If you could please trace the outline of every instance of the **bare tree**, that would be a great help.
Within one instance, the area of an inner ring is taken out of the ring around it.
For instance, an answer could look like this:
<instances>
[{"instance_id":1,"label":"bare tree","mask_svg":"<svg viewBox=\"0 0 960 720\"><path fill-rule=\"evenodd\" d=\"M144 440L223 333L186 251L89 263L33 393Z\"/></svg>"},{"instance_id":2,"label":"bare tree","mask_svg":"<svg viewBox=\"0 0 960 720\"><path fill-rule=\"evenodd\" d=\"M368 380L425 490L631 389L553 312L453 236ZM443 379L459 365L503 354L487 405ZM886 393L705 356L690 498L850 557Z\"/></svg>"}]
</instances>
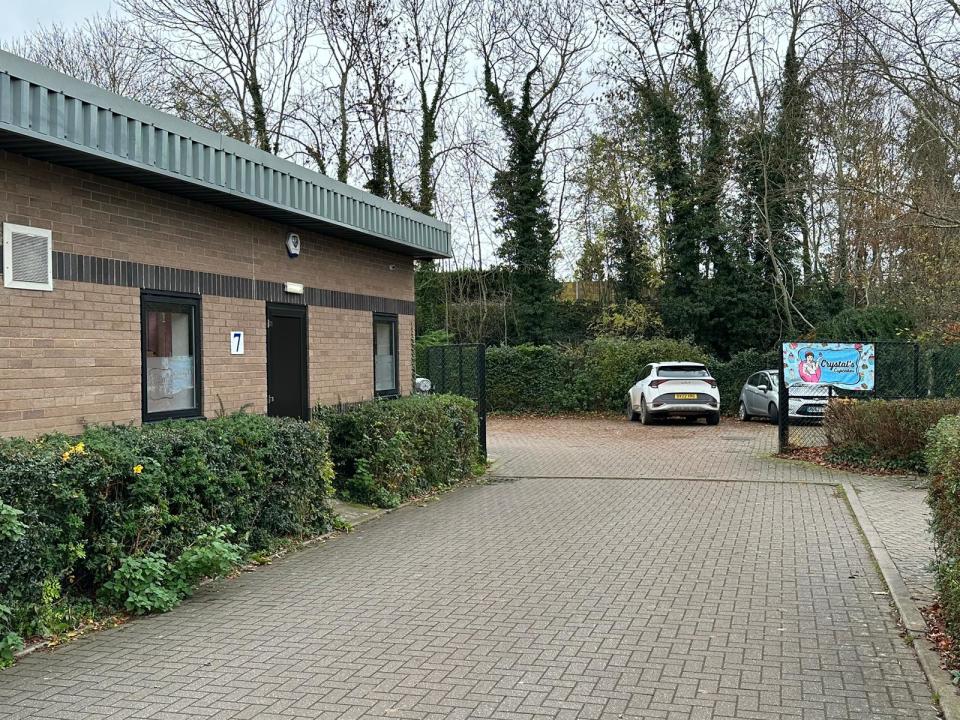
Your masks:
<instances>
[{"instance_id":1,"label":"bare tree","mask_svg":"<svg viewBox=\"0 0 960 720\"><path fill-rule=\"evenodd\" d=\"M119 0L120 6L140 22L145 45L163 64L182 96L178 105L180 113L220 125L232 136L270 152L277 152L293 110L291 103L300 80L299 72L308 46L312 28L308 4L294 0Z\"/></svg>"},{"instance_id":2,"label":"bare tree","mask_svg":"<svg viewBox=\"0 0 960 720\"><path fill-rule=\"evenodd\" d=\"M416 196L413 203L415 209L431 215L434 211L436 188L436 175L435 168L439 155L449 151L450 147L436 148L440 137L440 123L450 104L456 102L466 90L456 90L466 68L466 33L468 25L479 8L479 4L473 0L400 0L401 14L406 26L406 68L412 77L418 112L419 127L415 141L417 160Z\"/></svg>"},{"instance_id":3,"label":"bare tree","mask_svg":"<svg viewBox=\"0 0 960 720\"><path fill-rule=\"evenodd\" d=\"M76 26L69 28L57 23L40 28L9 45L11 51L26 58L100 87L147 104L165 106L169 104L169 88L159 80L160 70L153 55L147 51L127 21L110 14L92 16Z\"/></svg>"}]
</instances>

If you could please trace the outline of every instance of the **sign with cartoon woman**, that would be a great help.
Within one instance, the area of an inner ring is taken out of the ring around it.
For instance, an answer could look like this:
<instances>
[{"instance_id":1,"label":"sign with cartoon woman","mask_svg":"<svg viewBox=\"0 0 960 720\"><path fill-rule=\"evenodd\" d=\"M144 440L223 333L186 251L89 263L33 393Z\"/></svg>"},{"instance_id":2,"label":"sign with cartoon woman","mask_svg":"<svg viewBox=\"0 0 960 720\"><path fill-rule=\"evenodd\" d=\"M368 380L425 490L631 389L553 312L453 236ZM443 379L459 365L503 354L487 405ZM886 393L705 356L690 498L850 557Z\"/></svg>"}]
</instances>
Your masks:
<instances>
[{"instance_id":1,"label":"sign with cartoon woman","mask_svg":"<svg viewBox=\"0 0 960 720\"><path fill-rule=\"evenodd\" d=\"M874 389L875 370L875 348L873 344L853 343L794 343L784 343L782 353L785 385L789 387L797 383L804 383L816 385L827 385L846 390L870 391Z\"/></svg>"}]
</instances>

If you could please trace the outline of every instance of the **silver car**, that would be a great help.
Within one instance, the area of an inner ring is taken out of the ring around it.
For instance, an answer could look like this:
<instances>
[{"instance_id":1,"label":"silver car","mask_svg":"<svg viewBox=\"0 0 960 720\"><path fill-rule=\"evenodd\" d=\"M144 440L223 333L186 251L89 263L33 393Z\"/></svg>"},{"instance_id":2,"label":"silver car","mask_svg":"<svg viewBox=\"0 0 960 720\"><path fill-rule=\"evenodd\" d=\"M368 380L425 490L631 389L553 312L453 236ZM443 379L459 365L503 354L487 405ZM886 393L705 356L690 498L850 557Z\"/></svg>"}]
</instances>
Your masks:
<instances>
[{"instance_id":1,"label":"silver car","mask_svg":"<svg viewBox=\"0 0 960 720\"><path fill-rule=\"evenodd\" d=\"M738 409L738 418L744 422L758 416L777 423L779 416L778 370L764 370L750 376L741 391ZM801 383L792 384L788 389L789 395L789 418L793 420L820 421L823 416L832 392L830 386Z\"/></svg>"}]
</instances>

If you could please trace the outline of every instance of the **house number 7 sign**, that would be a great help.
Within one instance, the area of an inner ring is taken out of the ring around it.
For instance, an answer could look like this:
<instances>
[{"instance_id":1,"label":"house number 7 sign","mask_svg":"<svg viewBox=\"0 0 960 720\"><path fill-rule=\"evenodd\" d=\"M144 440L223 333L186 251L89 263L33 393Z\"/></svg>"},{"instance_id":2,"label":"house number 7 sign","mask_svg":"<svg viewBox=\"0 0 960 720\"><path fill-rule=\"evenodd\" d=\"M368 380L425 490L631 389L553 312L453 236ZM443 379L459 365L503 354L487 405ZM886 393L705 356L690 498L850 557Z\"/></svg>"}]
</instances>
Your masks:
<instances>
[{"instance_id":1,"label":"house number 7 sign","mask_svg":"<svg viewBox=\"0 0 960 720\"><path fill-rule=\"evenodd\" d=\"M244 331L232 331L231 333L230 348L231 355L244 355Z\"/></svg>"}]
</instances>

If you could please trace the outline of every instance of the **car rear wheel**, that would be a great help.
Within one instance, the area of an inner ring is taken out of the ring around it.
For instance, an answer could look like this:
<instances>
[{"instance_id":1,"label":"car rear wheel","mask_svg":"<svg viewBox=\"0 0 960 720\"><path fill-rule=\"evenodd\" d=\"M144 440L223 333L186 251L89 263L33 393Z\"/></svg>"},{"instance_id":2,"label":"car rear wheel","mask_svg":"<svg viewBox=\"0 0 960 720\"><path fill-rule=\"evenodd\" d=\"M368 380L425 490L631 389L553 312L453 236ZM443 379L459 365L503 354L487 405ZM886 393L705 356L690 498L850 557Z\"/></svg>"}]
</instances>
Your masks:
<instances>
[{"instance_id":1,"label":"car rear wheel","mask_svg":"<svg viewBox=\"0 0 960 720\"><path fill-rule=\"evenodd\" d=\"M646 404L645 399L642 398L640 408L640 422L644 425L648 425L652 424L652 418L647 408Z\"/></svg>"},{"instance_id":2,"label":"car rear wheel","mask_svg":"<svg viewBox=\"0 0 960 720\"><path fill-rule=\"evenodd\" d=\"M707 425L717 426L720 422L720 412L714 412L707 416L706 419Z\"/></svg>"},{"instance_id":3,"label":"car rear wheel","mask_svg":"<svg viewBox=\"0 0 960 720\"><path fill-rule=\"evenodd\" d=\"M739 405L738 412L738 419L743 422L748 421L752 418L748 413L745 404L741 401Z\"/></svg>"},{"instance_id":4,"label":"car rear wheel","mask_svg":"<svg viewBox=\"0 0 960 720\"><path fill-rule=\"evenodd\" d=\"M778 423L779 417L778 409L775 403L771 402L768 407L768 415L770 422L774 423Z\"/></svg>"},{"instance_id":5,"label":"car rear wheel","mask_svg":"<svg viewBox=\"0 0 960 720\"><path fill-rule=\"evenodd\" d=\"M632 404L632 400L629 395L626 402L626 413L628 420L632 422L636 422L639 418L638 413L634 409Z\"/></svg>"}]
</instances>

